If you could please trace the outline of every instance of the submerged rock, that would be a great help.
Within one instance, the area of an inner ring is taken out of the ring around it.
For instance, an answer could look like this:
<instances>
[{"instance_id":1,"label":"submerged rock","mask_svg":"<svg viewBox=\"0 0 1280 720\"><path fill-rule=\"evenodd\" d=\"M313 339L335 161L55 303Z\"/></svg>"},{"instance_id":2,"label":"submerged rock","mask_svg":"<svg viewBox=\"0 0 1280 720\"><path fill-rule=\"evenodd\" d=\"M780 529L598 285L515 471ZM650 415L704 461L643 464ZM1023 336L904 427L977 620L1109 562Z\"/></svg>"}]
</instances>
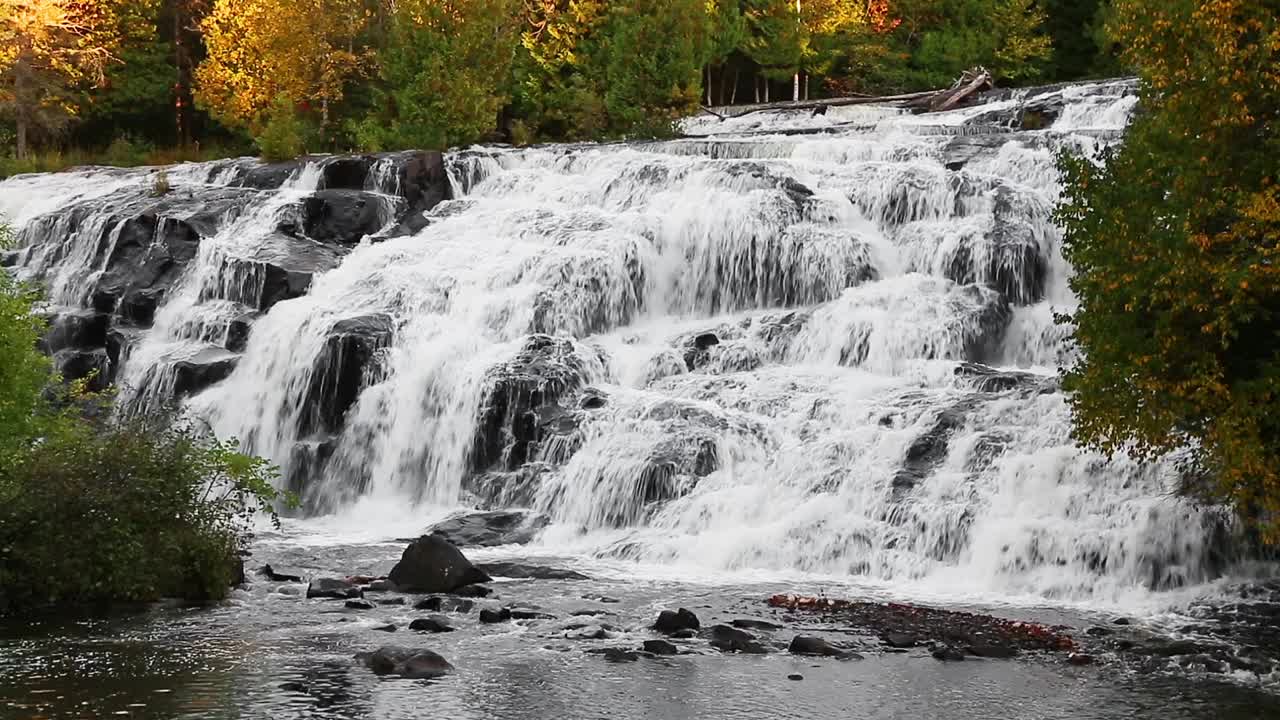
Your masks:
<instances>
[{"instance_id":1,"label":"submerged rock","mask_svg":"<svg viewBox=\"0 0 1280 720\"><path fill-rule=\"evenodd\" d=\"M309 583L306 593L306 598L349 599L362 597L362 592L359 586L345 579L339 578L316 578Z\"/></svg>"},{"instance_id":2,"label":"submerged rock","mask_svg":"<svg viewBox=\"0 0 1280 720\"><path fill-rule=\"evenodd\" d=\"M390 646L384 646L374 651L356 654L356 658L377 675L394 675L411 679L431 679L450 674L454 668L446 659L431 650Z\"/></svg>"},{"instance_id":3,"label":"submerged rock","mask_svg":"<svg viewBox=\"0 0 1280 720\"><path fill-rule=\"evenodd\" d=\"M679 648L671 642L664 640L656 639L654 640L646 640L643 644L643 649L648 652L658 655L675 655L679 653Z\"/></svg>"},{"instance_id":4,"label":"submerged rock","mask_svg":"<svg viewBox=\"0 0 1280 720\"><path fill-rule=\"evenodd\" d=\"M746 632L727 625L715 625L705 632L712 647L725 652L730 652L750 654L763 654L767 652L766 648L756 640L754 636Z\"/></svg>"},{"instance_id":5,"label":"submerged rock","mask_svg":"<svg viewBox=\"0 0 1280 720\"><path fill-rule=\"evenodd\" d=\"M454 597L433 596L414 604L414 609L438 612L445 612L468 613L473 609L475 604L473 600Z\"/></svg>"},{"instance_id":6,"label":"submerged rock","mask_svg":"<svg viewBox=\"0 0 1280 720\"><path fill-rule=\"evenodd\" d=\"M412 542L389 574L389 578L399 591L414 593L449 593L474 583L487 582L490 577L470 563L457 548L439 536L427 535Z\"/></svg>"},{"instance_id":7,"label":"submerged rock","mask_svg":"<svg viewBox=\"0 0 1280 720\"><path fill-rule=\"evenodd\" d=\"M788 650L791 654L828 657L833 657L841 659L853 659L862 657L856 653L840 648L821 638L809 636L796 635L790 643Z\"/></svg>"}]
</instances>

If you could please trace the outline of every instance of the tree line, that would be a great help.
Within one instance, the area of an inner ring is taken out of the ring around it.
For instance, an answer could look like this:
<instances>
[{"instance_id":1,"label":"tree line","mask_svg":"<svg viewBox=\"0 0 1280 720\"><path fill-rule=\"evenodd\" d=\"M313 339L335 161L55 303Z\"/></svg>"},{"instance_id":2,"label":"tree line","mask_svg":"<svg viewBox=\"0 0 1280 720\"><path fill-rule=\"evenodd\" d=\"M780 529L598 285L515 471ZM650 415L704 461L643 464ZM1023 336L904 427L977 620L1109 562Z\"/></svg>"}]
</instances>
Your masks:
<instances>
[{"instance_id":1,"label":"tree line","mask_svg":"<svg viewBox=\"0 0 1280 720\"><path fill-rule=\"evenodd\" d=\"M1073 79L1118 71L1114 52L1100 30L1111 0L0 0L0 144L18 159L54 148L108 150L107 159L123 162L132 148L224 148L229 152L255 147L265 155L282 158L304 152L444 147L488 140L516 142L654 136L671 133L673 121L698 107L858 93L887 93L943 87L973 65L984 65L1004 84Z\"/></svg>"}]
</instances>

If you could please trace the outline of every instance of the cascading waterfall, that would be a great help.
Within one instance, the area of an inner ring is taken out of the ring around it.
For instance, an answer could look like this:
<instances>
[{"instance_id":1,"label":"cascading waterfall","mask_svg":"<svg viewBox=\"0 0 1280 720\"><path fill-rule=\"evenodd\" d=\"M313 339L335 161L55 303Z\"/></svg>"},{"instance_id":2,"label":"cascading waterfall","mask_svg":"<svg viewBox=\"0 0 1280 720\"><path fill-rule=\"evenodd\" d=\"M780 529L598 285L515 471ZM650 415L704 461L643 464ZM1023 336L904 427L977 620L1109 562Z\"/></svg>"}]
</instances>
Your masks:
<instances>
[{"instance_id":1,"label":"cascading waterfall","mask_svg":"<svg viewBox=\"0 0 1280 720\"><path fill-rule=\"evenodd\" d=\"M336 512L367 497L434 506L469 504L530 507L554 521L541 542L573 552L721 569L769 568L934 583L967 591L1069 600L1112 599L1210 580L1224 570L1222 515L1169 497L1174 467L1103 458L1071 444L1069 409L1055 372L1074 356L1068 332L1052 316L1074 307L1052 209L1061 191L1053 154L1063 148L1092 154L1118 139L1136 102L1134 82L1122 81L1016 94L957 112L917 116L878 106L690 120L685 140L628 144L469 149L445 156L444 202L414 209L401 158L377 158L341 198L328 189L346 160L321 159L297 166L288 180L258 191L248 177L271 170L246 160L183 167L171 177L177 195L213 200L158 213L149 253L173 234L165 223L216 214L180 275L149 316L115 332L123 404L144 409L178 398L217 431L276 461L313 511ZM19 177L0 184L0 207L16 222L26 246L5 261L49 286L52 305L80 308L102 303L87 295L92 274L108 273L123 204L143 202L150 171L89 170L68 175ZM315 230L311 197L373 204L367 222L339 247ZM1030 110L1051 119L1044 130L1017 129ZM128 290L110 296L112 313L132 305Z\"/></svg>"}]
</instances>

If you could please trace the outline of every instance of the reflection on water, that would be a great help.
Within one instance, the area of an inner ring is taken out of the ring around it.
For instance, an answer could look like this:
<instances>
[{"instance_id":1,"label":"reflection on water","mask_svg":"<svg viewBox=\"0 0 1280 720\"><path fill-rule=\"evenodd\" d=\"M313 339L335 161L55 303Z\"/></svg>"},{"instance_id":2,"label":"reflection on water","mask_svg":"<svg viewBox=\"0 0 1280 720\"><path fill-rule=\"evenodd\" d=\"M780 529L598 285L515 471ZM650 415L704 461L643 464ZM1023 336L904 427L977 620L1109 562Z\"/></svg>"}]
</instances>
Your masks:
<instances>
[{"instance_id":1,"label":"reflection on water","mask_svg":"<svg viewBox=\"0 0 1280 720\"><path fill-rule=\"evenodd\" d=\"M539 606L562 619L490 626L476 624L475 613L453 617L460 631L435 636L410 633L405 625L420 614L406 604L357 613L332 602L301 599L301 586L258 582L215 609L157 609L142 615L90 620L0 625L0 718L413 718L432 717L529 720L547 718L887 718L1067 718L1090 720L1149 717L1165 720L1246 720L1280 716L1280 699L1239 685L1131 672L1117 662L1082 668L1066 667L1060 657L940 663L921 651L893 656L870 651L866 660L849 662L802 659L779 652L766 656L724 656L693 644L694 654L615 665L583 651L592 646L639 646L658 607L687 605L709 622L723 621L755 612L760 598L780 587L683 585L664 581L496 582L504 603ZM434 648L455 663L457 674L435 682L377 678L352 661L353 652L390 643ZM327 555L345 567L379 570L391 555L384 545L330 548L273 548L263 560L285 568L305 567ZM618 637L603 641L566 640L563 626L581 609L605 614L596 617L618 628ZM386 622L400 627L391 634L372 629ZM620 603L598 603L600 595L618 597ZM800 627L778 632L784 642Z\"/></svg>"}]
</instances>

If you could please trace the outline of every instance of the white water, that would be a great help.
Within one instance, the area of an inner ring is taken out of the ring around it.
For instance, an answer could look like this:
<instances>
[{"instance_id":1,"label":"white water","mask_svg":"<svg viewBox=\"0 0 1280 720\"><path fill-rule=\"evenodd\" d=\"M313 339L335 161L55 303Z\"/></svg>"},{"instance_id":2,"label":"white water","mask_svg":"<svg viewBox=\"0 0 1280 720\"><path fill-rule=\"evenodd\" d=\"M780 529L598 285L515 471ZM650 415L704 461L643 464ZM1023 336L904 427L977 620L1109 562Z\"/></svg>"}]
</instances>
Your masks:
<instances>
[{"instance_id":1,"label":"white water","mask_svg":"<svg viewBox=\"0 0 1280 720\"><path fill-rule=\"evenodd\" d=\"M1054 149L1097 151L1133 111L1130 83L1066 89L1067 108L1050 130L1020 134L952 171L945 149L973 117L1020 101L919 118L879 108L690 122L702 139L630 145L471 150L451 158L455 198L434 209L429 226L414 236L361 245L315 280L307 296L280 303L258 320L235 373L188 403L211 426L291 469L299 444L320 442L298 433L317 359L337 322L376 315L389 317L394 335L368 371L324 476L309 479L307 498L362 527L432 517L466 501L472 449L490 368L513 357L532 331L572 337L583 379L608 397L568 438L534 450L548 469L526 500L555 521L540 542L548 549L707 571L797 571L915 587L936 594L1081 602L1158 604L1161 590L1211 580L1204 513L1168 496L1172 469L1097 456L1071 444L1068 405L1051 378L1074 351L1052 314L1075 306L1051 213L1059 192ZM154 405L172 391L165 373L175 358L209 350L239 307L208 285L247 282L225 259L253 254L270 235L280 210L316 186L307 173L253 203L200 248L199 256L125 366L126 399ZM145 177L97 172L10 180L0 185L0 205L24 228L81 192L103 192ZM984 394L954 369L966 359L1038 373L1023 390ZM912 445L954 410L949 438L912 486L894 486ZM698 370L689 372L675 340L712 330L721 339ZM85 273L85 258L72 252L44 275ZM181 188L217 174L203 169L175 173ZM825 126L827 134L782 136L769 131ZM394 191L392 176L381 170L375 185ZM788 310L798 310L801 321L786 330Z\"/></svg>"}]
</instances>

